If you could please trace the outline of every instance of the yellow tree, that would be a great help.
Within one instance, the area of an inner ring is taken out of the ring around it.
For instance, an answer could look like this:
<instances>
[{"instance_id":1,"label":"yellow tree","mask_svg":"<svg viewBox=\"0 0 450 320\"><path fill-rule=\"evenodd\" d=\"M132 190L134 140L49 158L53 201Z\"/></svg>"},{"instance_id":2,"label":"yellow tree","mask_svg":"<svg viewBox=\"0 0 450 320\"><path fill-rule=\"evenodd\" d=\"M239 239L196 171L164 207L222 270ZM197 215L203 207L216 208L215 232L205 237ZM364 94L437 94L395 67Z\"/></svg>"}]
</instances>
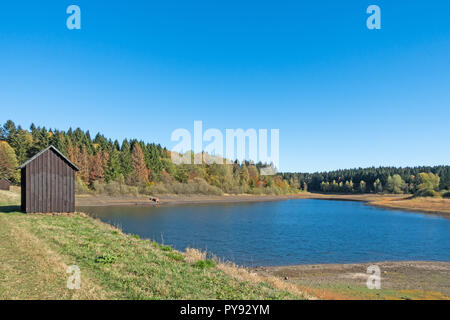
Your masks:
<instances>
[{"instance_id":1,"label":"yellow tree","mask_svg":"<svg viewBox=\"0 0 450 320\"><path fill-rule=\"evenodd\" d=\"M434 195L435 192L439 190L440 178L437 174L421 172L419 175L420 181L421 183L417 186L418 194L426 196Z\"/></svg>"},{"instance_id":2,"label":"yellow tree","mask_svg":"<svg viewBox=\"0 0 450 320\"><path fill-rule=\"evenodd\" d=\"M5 141L0 141L0 178L6 178L10 180L15 182L19 182L20 178L19 171L17 170L18 162L13 148Z\"/></svg>"}]
</instances>

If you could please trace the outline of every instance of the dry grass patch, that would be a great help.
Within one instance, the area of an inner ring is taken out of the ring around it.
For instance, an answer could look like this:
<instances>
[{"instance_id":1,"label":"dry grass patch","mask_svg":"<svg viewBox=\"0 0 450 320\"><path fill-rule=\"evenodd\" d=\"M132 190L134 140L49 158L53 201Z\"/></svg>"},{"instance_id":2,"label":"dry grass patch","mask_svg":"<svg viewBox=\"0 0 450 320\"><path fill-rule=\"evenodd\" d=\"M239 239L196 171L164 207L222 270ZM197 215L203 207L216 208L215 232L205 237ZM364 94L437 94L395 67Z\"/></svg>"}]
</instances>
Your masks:
<instances>
[{"instance_id":1,"label":"dry grass patch","mask_svg":"<svg viewBox=\"0 0 450 320\"><path fill-rule=\"evenodd\" d=\"M287 282L278 277L262 275L252 272L245 268L230 262L221 261L217 258L213 258L217 265L217 269L221 270L221 271L239 281L257 284L266 283L277 289L289 292L298 297L306 299L315 299L315 297L304 292L296 285ZM185 252L185 260L191 263L193 263L206 260L207 253L193 248L187 248Z\"/></svg>"}]
</instances>

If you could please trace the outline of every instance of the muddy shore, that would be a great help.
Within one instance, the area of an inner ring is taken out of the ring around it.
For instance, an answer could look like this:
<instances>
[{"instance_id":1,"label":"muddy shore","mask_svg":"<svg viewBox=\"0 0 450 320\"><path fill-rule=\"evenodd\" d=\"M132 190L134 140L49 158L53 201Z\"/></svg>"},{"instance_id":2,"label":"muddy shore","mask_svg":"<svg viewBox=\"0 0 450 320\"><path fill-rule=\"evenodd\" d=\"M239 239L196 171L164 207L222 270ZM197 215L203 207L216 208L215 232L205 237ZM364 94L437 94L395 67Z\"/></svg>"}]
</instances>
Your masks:
<instances>
[{"instance_id":1,"label":"muddy shore","mask_svg":"<svg viewBox=\"0 0 450 320\"><path fill-rule=\"evenodd\" d=\"M302 290L323 299L446 299L450 299L450 262L418 261L403 261L399 262L384 262L349 264L327 264L309 265L262 267L250 268L251 271L265 276L269 275L278 277L297 286ZM372 265L377 265L381 270L380 289L368 289L366 283L369 276L366 269Z\"/></svg>"},{"instance_id":2,"label":"muddy shore","mask_svg":"<svg viewBox=\"0 0 450 320\"><path fill-rule=\"evenodd\" d=\"M450 218L450 199L422 198L414 198L409 195L389 195L367 194L358 194L340 195L311 193L305 192L296 194L275 196L262 195L260 196L254 195L225 195L221 196L201 195L163 195L159 197L160 203L156 204L147 197L114 197L91 195L76 195L76 205L81 207L88 206L141 205L160 205L164 206L171 205L184 205L211 204L216 203L220 204L233 203L254 202L277 201L293 199L317 199L330 200L353 201L363 202L369 205L385 208L436 214Z\"/></svg>"}]
</instances>

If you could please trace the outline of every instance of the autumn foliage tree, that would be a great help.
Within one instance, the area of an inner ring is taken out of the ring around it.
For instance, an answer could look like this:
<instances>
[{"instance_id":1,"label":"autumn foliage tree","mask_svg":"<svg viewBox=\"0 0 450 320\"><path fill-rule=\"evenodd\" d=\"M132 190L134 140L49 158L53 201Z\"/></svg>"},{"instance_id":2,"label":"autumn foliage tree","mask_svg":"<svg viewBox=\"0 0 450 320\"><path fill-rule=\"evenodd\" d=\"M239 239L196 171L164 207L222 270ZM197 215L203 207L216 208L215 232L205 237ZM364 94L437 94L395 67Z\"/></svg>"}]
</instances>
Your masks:
<instances>
[{"instance_id":1,"label":"autumn foliage tree","mask_svg":"<svg viewBox=\"0 0 450 320\"><path fill-rule=\"evenodd\" d=\"M144 155L142 150L138 143L134 143L132 147L131 157L132 161L133 171L130 178L131 178L131 183L138 185L148 182L148 176L149 172L146 166L145 161Z\"/></svg>"},{"instance_id":2,"label":"autumn foliage tree","mask_svg":"<svg viewBox=\"0 0 450 320\"><path fill-rule=\"evenodd\" d=\"M6 178L14 182L19 182L20 178L19 171L16 169L18 165L16 155L13 148L5 141L0 141L0 178Z\"/></svg>"},{"instance_id":3,"label":"autumn foliage tree","mask_svg":"<svg viewBox=\"0 0 450 320\"><path fill-rule=\"evenodd\" d=\"M104 182L104 174L102 153L98 152L94 155L90 156L89 165L90 170L89 175L89 181L91 185L94 181Z\"/></svg>"}]
</instances>

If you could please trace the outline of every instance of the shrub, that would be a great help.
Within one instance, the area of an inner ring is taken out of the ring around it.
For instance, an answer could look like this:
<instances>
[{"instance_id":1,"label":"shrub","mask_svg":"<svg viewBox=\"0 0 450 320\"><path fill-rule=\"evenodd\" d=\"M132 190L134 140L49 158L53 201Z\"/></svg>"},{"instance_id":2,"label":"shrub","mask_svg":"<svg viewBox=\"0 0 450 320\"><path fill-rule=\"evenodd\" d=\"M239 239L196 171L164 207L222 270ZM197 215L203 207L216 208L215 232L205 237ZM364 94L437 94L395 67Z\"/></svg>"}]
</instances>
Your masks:
<instances>
[{"instance_id":1,"label":"shrub","mask_svg":"<svg viewBox=\"0 0 450 320\"><path fill-rule=\"evenodd\" d=\"M86 194L90 193L90 191L88 187L81 179L77 178L75 181L75 192L78 194Z\"/></svg>"},{"instance_id":2,"label":"shrub","mask_svg":"<svg viewBox=\"0 0 450 320\"><path fill-rule=\"evenodd\" d=\"M98 181L94 181L92 184L93 190L98 194L104 194L105 192L105 185L102 183Z\"/></svg>"},{"instance_id":3,"label":"shrub","mask_svg":"<svg viewBox=\"0 0 450 320\"><path fill-rule=\"evenodd\" d=\"M184 260L184 256L181 254L177 252L170 252L166 255L170 258L176 261L182 261Z\"/></svg>"},{"instance_id":4,"label":"shrub","mask_svg":"<svg viewBox=\"0 0 450 320\"><path fill-rule=\"evenodd\" d=\"M105 264L110 264L114 263L117 259L117 258L115 255L108 253L105 254L100 256L98 256L95 260L96 263Z\"/></svg>"},{"instance_id":5,"label":"shrub","mask_svg":"<svg viewBox=\"0 0 450 320\"><path fill-rule=\"evenodd\" d=\"M106 184L104 189L107 194L111 196L115 196L120 195L121 191L121 188L119 183L115 181L112 181L107 184Z\"/></svg>"},{"instance_id":6,"label":"shrub","mask_svg":"<svg viewBox=\"0 0 450 320\"><path fill-rule=\"evenodd\" d=\"M441 194L438 192L434 190L425 190L417 194L423 197L441 197Z\"/></svg>"},{"instance_id":7,"label":"shrub","mask_svg":"<svg viewBox=\"0 0 450 320\"><path fill-rule=\"evenodd\" d=\"M195 268L202 269L208 269L216 266L216 264L213 260L209 259L205 259L207 260L202 260L198 261L193 265Z\"/></svg>"},{"instance_id":8,"label":"shrub","mask_svg":"<svg viewBox=\"0 0 450 320\"><path fill-rule=\"evenodd\" d=\"M160 245L159 246L162 251L166 251L170 252L173 251L172 247L168 246Z\"/></svg>"},{"instance_id":9,"label":"shrub","mask_svg":"<svg viewBox=\"0 0 450 320\"><path fill-rule=\"evenodd\" d=\"M450 198L450 190L446 190L444 191L443 191L441 195L442 195L443 198Z\"/></svg>"}]
</instances>

